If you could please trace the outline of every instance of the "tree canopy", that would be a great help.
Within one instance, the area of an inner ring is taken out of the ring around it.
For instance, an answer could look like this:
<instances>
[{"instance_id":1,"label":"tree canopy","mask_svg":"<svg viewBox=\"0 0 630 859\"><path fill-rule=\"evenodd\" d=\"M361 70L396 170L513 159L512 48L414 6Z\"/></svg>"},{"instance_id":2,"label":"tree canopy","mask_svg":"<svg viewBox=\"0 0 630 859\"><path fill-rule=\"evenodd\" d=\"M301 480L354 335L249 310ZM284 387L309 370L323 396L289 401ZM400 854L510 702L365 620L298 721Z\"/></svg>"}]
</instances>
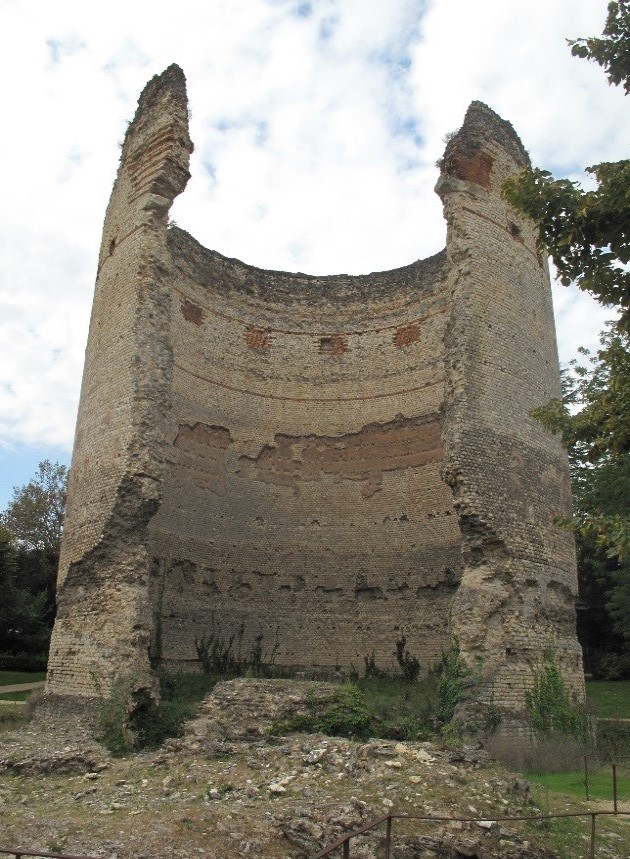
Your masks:
<instances>
[{"instance_id":1,"label":"tree canopy","mask_svg":"<svg viewBox=\"0 0 630 859\"><path fill-rule=\"evenodd\" d=\"M610 84L623 86L626 94L630 93L630 5L627 0L614 0L609 3L607 17L603 32L601 37L582 38L575 40L567 40L571 48L571 52L574 56L591 60L597 63L605 70Z\"/></svg>"},{"instance_id":2,"label":"tree canopy","mask_svg":"<svg viewBox=\"0 0 630 859\"><path fill-rule=\"evenodd\" d=\"M539 227L539 245L550 254L563 285L574 283L617 312L617 317L602 336L600 349L593 358L586 353L587 367L574 362L572 370L565 378L564 397L538 410L535 415L550 431L560 433L574 463L580 460L588 469L608 463L608 469L625 458L630 450L630 241L630 161L624 160L614 163L602 163L587 169L596 179L596 189L585 191L569 179L554 179L548 171L533 169L525 171L506 183L504 193L510 203L533 219ZM609 6L603 36L569 41L574 56L594 61L603 67L610 82L630 93L630 0L613 0ZM581 506L572 524L584 534L591 533L611 554L624 558L630 556L630 518L620 513L608 514ZM579 497L579 473L574 470L574 482Z\"/></svg>"},{"instance_id":3,"label":"tree canopy","mask_svg":"<svg viewBox=\"0 0 630 859\"><path fill-rule=\"evenodd\" d=\"M0 516L0 528L22 547L58 552L63 526L67 486L67 466L45 460L39 464L36 475L26 484L13 490L13 497L6 509Z\"/></svg>"},{"instance_id":4,"label":"tree canopy","mask_svg":"<svg viewBox=\"0 0 630 859\"><path fill-rule=\"evenodd\" d=\"M595 178L596 188L585 192L576 182L566 179L554 179L549 171L537 169L528 170L506 183L504 196L517 208L532 218L539 226L539 244L550 254L563 286L572 283L589 292L603 304L617 308L621 327L630 328L630 271L626 268L630 262L630 160L614 162L606 162L585 168ZM569 41L573 55L591 60L603 67L611 84L622 85L626 93L630 92L630 0L617 0L608 4L608 14L602 37L586 38Z\"/></svg>"},{"instance_id":5,"label":"tree canopy","mask_svg":"<svg viewBox=\"0 0 630 859\"><path fill-rule=\"evenodd\" d=\"M67 467L45 460L39 464L36 475L27 484L13 489L13 498L0 516L0 653L0 668L42 670L46 665L49 642L55 615L55 590L60 541L63 524L67 481Z\"/></svg>"}]
</instances>

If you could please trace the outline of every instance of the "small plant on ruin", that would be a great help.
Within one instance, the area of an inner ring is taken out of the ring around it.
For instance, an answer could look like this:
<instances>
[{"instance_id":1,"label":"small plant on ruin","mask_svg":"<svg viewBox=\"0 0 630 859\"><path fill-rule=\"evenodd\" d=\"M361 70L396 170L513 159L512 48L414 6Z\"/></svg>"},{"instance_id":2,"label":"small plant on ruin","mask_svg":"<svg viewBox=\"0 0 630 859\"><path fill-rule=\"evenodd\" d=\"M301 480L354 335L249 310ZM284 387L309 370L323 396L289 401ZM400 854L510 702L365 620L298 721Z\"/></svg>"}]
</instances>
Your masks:
<instances>
[{"instance_id":1,"label":"small plant on ruin","mask_svg":"<svg viewBox=\"0 0 630 859\"><path fill-rule=\"evenodd\" d=\"M457 706L464 697L466 685L466 679L469 675L470 671L463 661L457 645L454 645L443 654L439 668L438 697L436 711L436 718L441 725L448 725L453 719Z\"/></svg>"},{"instance_id":2,"label":"small plant on ruin","mask_svg":"<svg viewBox=\"0 0 630 859\"><path fill-rule=\"evenodd\" d=\"M248 675L258 677L275 676L274 666L276 655L279 647L278 628L276 632L276 639L270 652L266 655L263 644L264 635L260 633L254 637L248 657L242 655L243 642L245 627L242 623L237 633L226 639L221 634L219 629L214 630L208 635L195 640L195 647L204 672L208 675L218 675L224 677L240 677Z\"/></svg>"},{"instance_id":3,"label":"small plant on ruin","mask_svg":"<svg viewBox=\"0 0 630 859\"><path fill-rule=\"evenodd\" d=\"M525 699L526 707L532 729L536 736L541 737L556 734L570 736L587 743L591 734L588 716L584 708L571 699L552 651L544 654L541 664L533 669L533 686L526 694Z\"/></svg>"},{"instance_id":4,"label":"small plant on ruin","mask_svg":"<svg viewBox=\"0 0 630 859\"><path fill-rule=\"evenodd\" d=\"M418 659L410 654L406 647L406 637L402 633L400 639L396 640L395 644L396 648L395 655L403 677L406 682L413 683L417 681L420 670L420 663Z\"/></svg>"},{"instance_id":5,"label":"small plant on ruin","mask_svg":"<svg viewBox=\"0 0 630 859\"><path fill-rule=\"evenodd\" d=\"M130 689L129 684L118 682L113 684L107 695L103 694L98 683L97 687L99 702L98 706L95 739L108 749L113 756L121 756L132 750L134 743L134 736L129 724L129 705Z\"/></svg>"},{"instance_id":6,"label":"small plant on ruin","mask_svg":"<svg viewBox=\"0 0 630 859\"><path fill-rule=\"evenodd\" d=\"M159 702L145 689L134 689L131 680L114 682L107 695L103 694L99 683L95 680L99 698L95 738L115 756L120 756L145 748L159 747L166 738L182 736L185 721L193 717L199 701L210 689L208 678L202 675L163 675L160 680L161 696Z\"/></svg>"},{"instance_id":7,"label":"small plant on ruin","mask_svg":"<svg viewBox=\"0 0 630 859\"><path fill-rule=\"evenodd\" d=\"M275 641L270 653L266 655L263 646L263 634L259 633L254 639L249 656L246 662L247 673L257 677L272 676L275 660L279 646L279 630L277 627Z\"/></svg>"},{"instance_id":8,"label":"small plant on ruin","mask_svg":"<svg viewBox=\"0 0 630 859\"><path fill-rule=\"evenodd\" d=\"M318 700L311 696L306 700L307 712L296 715L288 720L274 724L271 729L272 734L284 734L292 732L321 733L328 735L364 739L370 737L371 727L371 717L363 693L354 684L346 684L338 687L330 697L325 700Z\"/></svg>"},{"instance_id":9,"label":"small plant on ruin","mask_svg":"<svg viewBox=\"0 0 630 859\"><path fill-rule=\"evenodd\" d=\"M373 650L370 655L364 655L365 675L364 673L365 678L378 679L386 677L386 672L379 668L376 663L375 656L375 651Z\"/></svg>"},{"instance_id":10,"label":"small plant on ruin","mask_svg":"<svg viewBox=\"0 0 630 859\"><path fill-rule=\"evenodd\" d=\"M224 676L240 676L243 672L243 663L240 657L240 648L245 627L241 625L238 635L234 634L227 639L222 637L219 630L214 630L208 635L195 640L195 647L203 669L206 674L218 674ZM234 654L234 644L236 638L238 642L238 653Z\"/></svg>"}]
</instances>

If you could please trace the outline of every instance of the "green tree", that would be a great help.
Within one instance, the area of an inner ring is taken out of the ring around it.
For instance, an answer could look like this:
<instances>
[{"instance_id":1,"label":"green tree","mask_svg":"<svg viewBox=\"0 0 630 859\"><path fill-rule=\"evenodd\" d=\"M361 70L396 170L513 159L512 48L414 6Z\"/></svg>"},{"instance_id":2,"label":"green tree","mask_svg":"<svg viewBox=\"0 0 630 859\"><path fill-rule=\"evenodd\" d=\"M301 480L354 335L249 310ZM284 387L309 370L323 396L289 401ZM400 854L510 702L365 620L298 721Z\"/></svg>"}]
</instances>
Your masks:
<instances>
[{"instance_id":1,"label":"green tree","mask_svg":"<svg viewBox=\"0 0 630 859\"><path fill-rule=\"evenodd\" d=\"M569 370L563 373L563 398L551 401L533 413L547 429L560 435L569 453L575 513L570 525L584 537L592 537L609 555L623 561L630 560L630 500L628 479L630 475L630 334L612 322L601 336L601 347L594 356L585 349L580 349L585 362L572 361Z\"/></svg>"},{"instance_id":2,"label":"green tree","mask_svg":"<svg viewBox=\"0 0 630 859\"><path fill-rule=\"evenodd\" d=\"M574 496L578 516L584 517L589 526L576 533L580 601L578 607L578 635L584 651L587 670L604 680L630 676L630 558L620 558L590 523L594 520L616 520L624 524L630 514L630 453L613 460L597 463L593 466L578 466L578 477L574 482Z\"/></svg>"},{"instance_id":3,"label":"green tree","mask_svg":"<svg viewBox=\"0 0 630 859\"><path fill-rule=\"evenodd\" d=\"M554 179L548 171L538 169L528 170L506 183L505 196L514 206L529 216L538 224L540 244L550 255L557 269L560 281L565 285L572 283L589 292L604 305L613 306L619 310L621 328L630 326L630 272L625 267L630 261L630 161L623 160L615 163L602 163L585 169L595 178L596 188L589 191L582 190L577 183L566 179ZM603 67L611 84L623 86L626 93L630 92L630 0L609 3L607 18L602 37L581 39L569 41L573 55L594 61Z\"/></svg>"},{"instance_id":4,"label":"green tree","mask_svg":"<svg viewBox=\"0 0 630 859\"><path fill-rule=\"evenodd\" d=\"M623 85L626 94L630 92L630 7L627 0L614 0L609 3L606 23L601 37L582 38L575 40L568 40L573 55L594 61L604 68L610 84Z\"/></svg>"},{"instance_id":5,"label":"green tree","mask_svg":"<svg viewBox=\"0 0 630 859\"><path fill-rule=\"evenodd\" d=\"M13 487L13 497L6 509L0 516L0 526L10 533L18 544L27 548L58 552L63 525L67 487L67 466L45 460L38 465L37 473L28 483L21 487Z\"/></svg>"},{"instance_id":6,"label":"green tree","mask_svg":"<svg viewBox=\"0 0 630 859\"><path fill-rule=\"evenodd\" d=\"M6 540L0 540L0 591L2 598L0 605L0 665L9 668L41 668L45 666L51 627L51 618L47 617L47 592L43 591L34 595L22 584L19 566L19 551Z\"/></svg>"},{"instance_id":7,"label":"green tree","mask_svg":"<svg viewBox=\"0 0 630 859\"><path fill-rule=\"evenodd\" d=\"M35 477L23 486L14 488L12 499L4 512L0 513L0 622L0 666L27 669L44 667L55 614L55 586L66 494L67 470L64 466L46 460L39 464Z\"/></svg>"},{"instance_id":8,"label":"green tree","mask_svg":"<svg viewBox=\"0 0 630 859\"><path fill-rule=\"evenodd\" d=\"M560 434L568 450L573 493L574 515L569 523L576 533L580 601L578 607L578 633L586 658L587 669L599 677L627 676L630 669L630 462L629 426L625 422L630 394L630 335L611 324L601 339L601 347L594 356L582 348L583 362L572 361L569 369L563 371L563 399L552 401L534 413L548 429Z\"/></svg>"}]
</instances>

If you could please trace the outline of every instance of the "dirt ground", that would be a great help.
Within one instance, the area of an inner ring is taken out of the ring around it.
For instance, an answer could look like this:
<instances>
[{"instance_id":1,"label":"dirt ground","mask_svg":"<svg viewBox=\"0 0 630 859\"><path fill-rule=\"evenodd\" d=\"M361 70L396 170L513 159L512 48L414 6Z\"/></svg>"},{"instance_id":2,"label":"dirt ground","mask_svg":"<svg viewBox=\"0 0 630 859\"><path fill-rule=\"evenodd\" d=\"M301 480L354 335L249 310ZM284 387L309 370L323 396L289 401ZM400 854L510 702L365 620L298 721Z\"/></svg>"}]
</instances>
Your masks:
<instances>
[{"instance_id":1,"label":"dirt ground","mask_svg":"<svg viewBox=\"0 0 630 859\"><path fill-rule=\"evenodd\" d=\"M343 835L387 813L479 818L469 822L394 822L394 858L399 859L548 859L559 854L541 846L549 838L538 824L495 822L495 818L540 813L525 780L494 765L478 747L451 752L426 743L400 743L382 740L362 742L319 735L268 736L269 715L282 701L295 709L305 692L299 688L272 690L273 703L260 681L232 681L240 686L220 683L182 739L168 741L162 749L113 758L93 740L89 723L43 708L27 727L0 735L0 846L124 859L201 856L209 859L243 856L306 858ZM352 857L382 857L383 829L352 842ZM626 855L615 836L599 841L607 859L624 859Z\"/></svg>"}]
</instances>

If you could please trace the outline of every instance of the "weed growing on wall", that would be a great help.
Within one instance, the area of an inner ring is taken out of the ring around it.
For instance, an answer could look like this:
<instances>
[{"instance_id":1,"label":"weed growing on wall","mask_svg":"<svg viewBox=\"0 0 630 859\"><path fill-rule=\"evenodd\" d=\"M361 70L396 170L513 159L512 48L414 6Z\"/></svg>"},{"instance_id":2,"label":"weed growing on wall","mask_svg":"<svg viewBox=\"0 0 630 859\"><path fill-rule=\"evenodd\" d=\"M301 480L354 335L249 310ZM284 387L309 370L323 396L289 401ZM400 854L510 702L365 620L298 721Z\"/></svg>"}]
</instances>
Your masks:
<instances>
[{"instance_id":1,"label":"weed growing on wall","mask_svg":"<svg viewBox=\"0 0 630 859\"><path fill-rule=\"evenodd\" d=\"M239 652L237 656L234 650L235 634L226 639L221 635L220 631L213 630L210 634L195 640L195 647L203 669L206 674L218 674L224 676L239 676L243 671L243 665L240 652L244 630L244 625L239 628L237 647Z\"/></svg>"},{"instance_id":2,"label":"weed growing on wall","mask_svg":"<svg viewBox=\"0 0 630 859\"><path fill-rule=\"evenodd\" d=\"M401 637L395 641L395 649L394 653L404 681L411 683L415 683L418 679L421 666L419 660L409 652L406 647L406 636L401 633ZM365 670L364 677L367 679L384 679L391 675L386 671L377 666L374 649L371 653L364 656L364 664Z\"/></svg>"},{"instance_id":3,"label":"weed growing on wall","mask_svg":"<svg viewBox=\"0 0 630 859\"><path fill-rule=\"evenodd\" d=\"M381 679L386 677L387 673L376 665L375 653L374 649L371 653L364 656L365 678L374 679Z\"/></svg>"},{"instance_id":4,"label":"weed growing on wall","mask_svg":"<svg viewBox=\"0 0 630 859\"><path fill-rule=\"evenodd\" d=\"M242 651L245 628L242 623L237 633L225 638L221 633L220 629L215 629L208 635L195 640L195 648L205 674L226 677L254 676L258 677L271 676L279 644L278 631L276 631L276 639L270 652L266 655L263 645L264 636L261 632L254 638L248 655L243 656Z\"/></svg>"},{"instance_id":5,"label":"weed growing on wall","mask_svg":"<svg viewBox=\"0 0 630 859\"><path fill-rule=\"evenodd\" d=\"M462 659L458 645L454 645L443 654L439 668L438 695L436 710L436 718L441 725L449 724L453 719L457 705L464 699L467 679L470 675L470 671Z\"/></svg>"},{"instance_id":6,"label":"weed growing on wall","mask_svg":"<svg viewBox=\"0 0 630 859\"><path fill-rule=\"evenodd\" d=\"M584 709L571 700L552 652L546 652L540 665L533 669L533 687L526 693L525 702L530 724L535 735L540 737L555 734L571 736L586 743L590 738L591 733L588 717Z\"/></svg>"},{"instance_id":7,"label":"weed growing on wall","mask_svg":"<svg viewBox=\"0 0 630 859\"><path fill-rule=\"evenodd\" d=\"M99 691L99 700L95 738L115 756L121 756L129 752L133 748L135 739L129 723L129 712L130 688L128 683L116 682L111 688L108 694L104 695Z\"/></svg>"},{"instance_id":8,"label":"weed growing on wall","mask_svg":"<svg viewBox=\"0 0 630 859\"><path fill-rule=\"evenodd\" d=\"M406 648L406 638L403 633L400 638L396 642L396 650L395 655L402 674L403 679L407 682L413 683L417 681L420 670L420 661L414 656L412 656Z\"/></svg>"}]
</instances>

